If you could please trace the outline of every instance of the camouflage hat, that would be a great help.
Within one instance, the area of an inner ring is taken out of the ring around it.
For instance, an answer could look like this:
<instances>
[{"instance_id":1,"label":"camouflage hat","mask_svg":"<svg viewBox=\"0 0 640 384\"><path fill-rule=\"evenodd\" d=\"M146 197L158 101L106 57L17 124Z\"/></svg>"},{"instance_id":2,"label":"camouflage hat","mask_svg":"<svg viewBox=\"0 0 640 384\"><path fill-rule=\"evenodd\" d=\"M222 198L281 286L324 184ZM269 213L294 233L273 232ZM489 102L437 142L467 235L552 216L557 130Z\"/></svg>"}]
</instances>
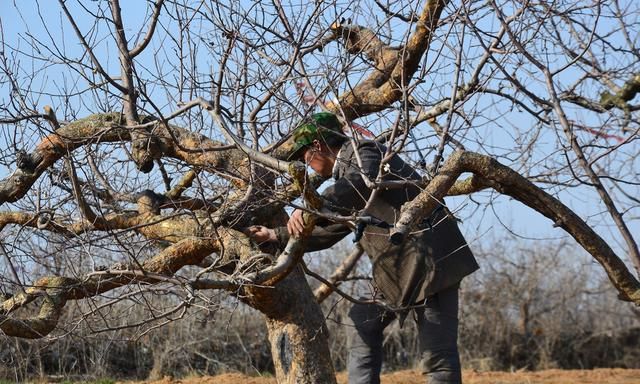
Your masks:
<instances>
[{"instance_id":1,"label":"camouflage hat","mask_svg":"<svg viewBox=\"0 0 640 384\"><path fill-rule=\"evenodd\" d=\"M342 126L339 120L334 114L327 112L321 112L312 115L300 124L294 131L292 135L285 144L288 152L287 160L290 160L299 158L303 149L312 144L314 140L321 140L331 145L344 141L344 136L342 132Z\"/></svg>"}]
</instances>

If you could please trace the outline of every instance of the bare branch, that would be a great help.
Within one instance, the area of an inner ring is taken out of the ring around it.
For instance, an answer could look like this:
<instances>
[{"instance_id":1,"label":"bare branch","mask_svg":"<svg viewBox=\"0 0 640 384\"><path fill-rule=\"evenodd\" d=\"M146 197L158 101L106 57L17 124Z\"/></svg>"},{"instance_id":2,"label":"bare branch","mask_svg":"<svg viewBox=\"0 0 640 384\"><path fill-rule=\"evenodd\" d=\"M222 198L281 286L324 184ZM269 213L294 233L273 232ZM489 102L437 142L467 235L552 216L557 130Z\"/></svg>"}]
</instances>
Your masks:
<instances>
[{"instance_id":1,"label":"bare branch","mask_svg":"<svg viewBox=\"0 0 640 384\"><path fill-rule=\"evenodd\" d=\"M135 47L129 51L129 56L133 59L145 49L151 40L153 36L155 29L157 23L163 6L164 0L157 0L154 7L154 11L151 17L149 24L149 28L145 36L141 42Z\"/></svg>"},{"instance_id":2,"label":"bare branch","mask_svg":"<svg viewBox=\"0 0 640 384\"><path fill-rule=\"evenodd\" d=\"M361 256L365 253L363 249L358 243L354 248L335 270L328 279L328 280L333 286L322 284L314 291L314 295L317 301L320 302L324 301L333 291L334 287L336 287L347 278L356 265Z\"/></svg>"},{"instance_id":3,"label":"bare branch","mask_svg":"<svg viewBox=\"0 0 640 384\"><path fill-rule=\"evenodd\" d=\"M74 19L67 8L64 0L59 0L59 3L72 26L78 38L83 46L90 57L93 64L94 64L95 68L104 78L110 84L120 91L125 93L126 88L118 83L110 76L106 72L95 55L92 48L90 47L76 23Z\"/></svg>"}]
</instances>

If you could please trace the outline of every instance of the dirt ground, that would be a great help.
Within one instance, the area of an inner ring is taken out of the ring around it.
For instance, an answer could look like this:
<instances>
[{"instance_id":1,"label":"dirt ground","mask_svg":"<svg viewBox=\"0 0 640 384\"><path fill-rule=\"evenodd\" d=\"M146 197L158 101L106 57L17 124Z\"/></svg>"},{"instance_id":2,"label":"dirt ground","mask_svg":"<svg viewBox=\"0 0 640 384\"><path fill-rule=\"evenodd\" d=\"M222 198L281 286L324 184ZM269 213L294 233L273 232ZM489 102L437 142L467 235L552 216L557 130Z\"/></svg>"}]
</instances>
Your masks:
<instances>
[{"instance_id":1,"label":"dirt ground","mask_svg":"<svg viewBox=\"0 0 640 384\"><path fill-rule=\"evenodd\" d=\"M596 369L594 370L549 370L534 372L484 372L464 371L463 376L464 384L640 384L640 370L618 369ZM167 377L161 380L139 382L135 384L276 384L274 377L253 377L235 373L229 373L211 377L193 377L182 379L175 379ZM418 371L399 371L382 375L382 384L424 384L424 379ZM337 380L341 384L346 384L346 373L340 373ZM118 384L134 384L130 382Z\"/></svg>"}]
</instances>

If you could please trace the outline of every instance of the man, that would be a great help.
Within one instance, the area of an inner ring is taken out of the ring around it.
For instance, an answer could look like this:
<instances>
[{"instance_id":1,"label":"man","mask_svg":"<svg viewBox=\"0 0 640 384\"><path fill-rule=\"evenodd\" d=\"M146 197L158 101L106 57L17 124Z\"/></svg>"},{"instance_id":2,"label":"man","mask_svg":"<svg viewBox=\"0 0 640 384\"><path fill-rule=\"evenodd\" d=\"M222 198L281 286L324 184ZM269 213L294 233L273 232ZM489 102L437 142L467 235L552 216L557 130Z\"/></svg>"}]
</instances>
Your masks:
<instances>
[{"instance_id":1,"label":"man","mask_svg":"<svg viewBox=\"0 0 640 384\"><path fill-rule=\"evenodd\" d=\"M371 259L373 267L373 282L381 294L376 299L387 304L383 306L372 304L355 304L350 311L348 375L350 384L378 383L382 362L383 329L397 317L402 323L410 312L414 312L418 327L423 368L430 384L461 383L460 361L457 348L458 310L458 287L461 279L476 270L478 266L455 222L441 206L417 226L415 231L400 246L389 242L389 225L393 225L400 212L401 206L419 194L420 175L397 155L392 156L381 168L381 161L386 155L386 147L374 141L361 141L354 144L342 134L341 124L335 115L326 112L312 115L310 119L297 127L288 143L291 153L290 160L301 159L317 173L327 177L333 175L335 183L322 192L325 208L340 215L375 218L377 222L388 225L366 225L360 243ZM352 232L345 224L319 219L306 244L306 250L311 251L328 248ZM250 228L251 235L258 241L273 241L285 245L290 235L300 236L304 224L301 210L294 210L286 228L271 229L258 226ZM384 182L394 181L394 186L378 187L374 193L370 187L376 180Z\"/></svg>"}]
</instances>

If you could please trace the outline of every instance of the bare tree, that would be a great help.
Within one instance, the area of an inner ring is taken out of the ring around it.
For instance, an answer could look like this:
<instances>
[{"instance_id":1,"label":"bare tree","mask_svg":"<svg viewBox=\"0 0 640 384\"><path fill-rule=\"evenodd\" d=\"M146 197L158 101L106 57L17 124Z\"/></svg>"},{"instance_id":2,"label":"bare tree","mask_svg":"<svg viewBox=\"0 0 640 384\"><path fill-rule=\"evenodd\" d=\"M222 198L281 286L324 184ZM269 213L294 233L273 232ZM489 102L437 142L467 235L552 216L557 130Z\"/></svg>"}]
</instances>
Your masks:
<instances>
[{"instance_id":1,"label":"bare tree","mask_svg":"<svg viewBox=\"0 0 640 384\"><path fill-rule=\"evenodd\" d=\"M77 319L99 321L102 328L140 327L144 333L182 316L195 306L208 306L212 290L224 290L265 314L278 382L297 383L335 382L322 314L300 268L305 238L292 238L279 254L252 242L242 231L250 225L284 226L287 206L306 206L308 231L323 205L315 189L323 180L307 175L303 164L286 162L285 137L302 117L315 110L336 112L352 137L374 135L388 146L387 159L398 152L425 172L424 192L405 207L389 238L398 243L447 195L471 195L486 188L511 197L550 219L549 224L562 228L600 263L623 299L640 305L640 284L624 262L640 269L640 255L630 226L638 223L638 106L632 103L640 87L640 8L634 1L472 1L426 0L419 4L407 1L283 3L240 3L233 1L148 1L144 10L115 0L86 3L61 0L57 3L14 4L15 19L2 18L0 65L2 142L1 161L7 173L0 185L3 273L0 283L5 297L0 315L0 328L6 335L33 339L70 331L73 325L58 323L66 304L75 300L89 301L91 310ZM149 319L135 324L109 316L110 305L125 301L148 307ZM178 298L174 307L159 309L144 303L147 294L169 294ZM571 208L580 197L598 209L592 217L583 217ZM348 274L356 254L327 282L329 288ZM598 233L608 225L622 245L613 247ZM366 180L371 189L395 187L379 180ZM362 218L330 216L334 220L355 223Z\"/></svg>"}]
</instances>

